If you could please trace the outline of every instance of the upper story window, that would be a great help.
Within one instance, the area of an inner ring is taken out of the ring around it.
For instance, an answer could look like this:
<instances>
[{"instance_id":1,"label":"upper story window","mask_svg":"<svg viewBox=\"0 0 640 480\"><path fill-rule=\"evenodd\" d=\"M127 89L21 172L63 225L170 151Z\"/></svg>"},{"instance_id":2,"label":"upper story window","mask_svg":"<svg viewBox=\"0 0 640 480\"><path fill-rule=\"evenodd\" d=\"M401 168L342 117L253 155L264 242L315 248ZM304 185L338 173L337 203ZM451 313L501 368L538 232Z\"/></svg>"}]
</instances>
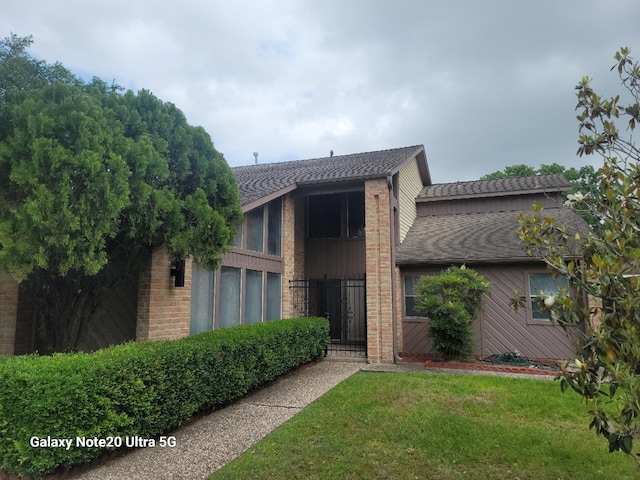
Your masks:
<instances>
[{"instance_id":1,"label":"upper story window","mask_svg":"<svg viewBox=\"0 0 640 480\"><path fill-rule=\"evenodd\" d=\"M364 191L309 196L308 201L308 238L336 238L365 236L365 208Z\"/></svg>"},{"instance_id":2,"label":"upper story window","mask_svg":"<svg viewBox=\"0 0 640 480\"><path fill-rule=\"evenodd\" d=\"M278 198L265 205L259 207L246 213L244 217L245 237L243 243L242 226L241 224L233 246L240 248L244 245L244 248L257 252L273 255L281 256L282 218L282 199Z\"/></svg>"}]
</instances>

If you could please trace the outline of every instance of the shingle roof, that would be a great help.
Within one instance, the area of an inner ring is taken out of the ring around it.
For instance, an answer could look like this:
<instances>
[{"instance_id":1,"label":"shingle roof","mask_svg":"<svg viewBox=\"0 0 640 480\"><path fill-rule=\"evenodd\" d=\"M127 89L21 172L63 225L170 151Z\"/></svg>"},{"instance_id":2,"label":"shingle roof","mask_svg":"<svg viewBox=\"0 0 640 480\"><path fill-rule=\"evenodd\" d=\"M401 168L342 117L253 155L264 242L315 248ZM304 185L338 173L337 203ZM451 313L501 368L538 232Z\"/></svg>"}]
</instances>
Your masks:
<instances>
[{"instance_id":1,"label":"shingle roof","mask_svg":"<svg viewBox=\"0 0 640 480\"><path fill-rule=\"evenodd\" d=\"M232 169L235 175L239 190L242 205L246 205L276 192L298 185L303 185L384 177L395 173L402 165L406 161L425 149L422 145L379 151L304 160L236 167Z\"/></svg>"},{"instance_id":2,"label":"shingle roof","mask_svg":"<svg viewBox=\"0 0 640 480\"><path fill-rule=\"evenodd\" d=\"M519 213L532 213L530 212L507 211L509 212L497 212L418 217L407 234L402 244L396 248L396 262L400 264L421 263L466 263L496 261L517 261L532 260L526 254L523 246L515 232L519 227L517 218ZM572 210L564 207L544 210L548 216L555 218L564 224L569 232L585 232L589 229L585 221Z\"/></svg>"},{"instance_id":3,"label":"shingle roof","mask_svg":"<svg viewBox=\"0 0 640 480\"><path fill-rule=\"evenodd\" d=\"M561 174L540 175L499 179L459 182L436 184L424 187L418 196L416 201L433 201L447 199L506 195L516 193L546 192L567 190L571 188L569 181Z\"/></svg>"}]
</instances>

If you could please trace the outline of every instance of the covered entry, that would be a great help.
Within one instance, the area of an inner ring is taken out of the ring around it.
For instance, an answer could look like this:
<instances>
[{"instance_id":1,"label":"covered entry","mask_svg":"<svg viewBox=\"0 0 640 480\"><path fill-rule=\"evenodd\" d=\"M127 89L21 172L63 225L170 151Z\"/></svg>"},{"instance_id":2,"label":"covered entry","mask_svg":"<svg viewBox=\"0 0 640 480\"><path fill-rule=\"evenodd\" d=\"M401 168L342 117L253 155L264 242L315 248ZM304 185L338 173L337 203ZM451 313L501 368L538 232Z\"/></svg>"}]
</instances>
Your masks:
<instances>
[{"instance_id":1,"label":"covered entry","mask_svg":"<svg viewBox=\"0 0 640 480\"><path fill-rule=\"evenodd\" d=\"M295 316L317 316L324 317L329 320L331 341L328 351L328 355L339 356L359 356L366 357L366 283L364 278L353 279L323 278L319 279L302 279L290 280L290 287L293 291L294 307Z\"/></svg>"}]
</instances>

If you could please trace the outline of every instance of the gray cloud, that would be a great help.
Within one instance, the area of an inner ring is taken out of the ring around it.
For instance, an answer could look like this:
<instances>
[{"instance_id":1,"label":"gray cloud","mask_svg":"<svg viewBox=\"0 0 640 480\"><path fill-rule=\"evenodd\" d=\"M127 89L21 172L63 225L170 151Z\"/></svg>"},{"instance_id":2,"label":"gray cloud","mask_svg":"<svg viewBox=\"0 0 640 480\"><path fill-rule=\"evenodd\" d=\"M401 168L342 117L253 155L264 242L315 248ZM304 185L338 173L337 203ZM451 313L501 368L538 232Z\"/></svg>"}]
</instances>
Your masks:
<instances>
[{"instance_id":1,"label":"gray cloud","mask_svg":"<svg viewBox=\"0 0 640 480\"><path fill-rule=\"evenodd\" d=\"M0 32L34 36L33 55L51 62L58 60L83 77L97 76L135 90L145 88L182 109L191 123L204 126L232 166L251 163L256 150L263 162L326 156L330 149L342 154L424 143L435 182L471 179L516 163L557 163L575 167L586 161L575 157L577 132L573 87L584 73L592 76L595 89L611 95L619 90L619 81L610 71L613 53L622 45L640 52L640 4L634 1L606 0L515 2L506 0L431 2L416 0L324 0L275 0L230 2L115 0L106 4L69 0L10 2L0 18Z\"/></svg>"}]
</instances>

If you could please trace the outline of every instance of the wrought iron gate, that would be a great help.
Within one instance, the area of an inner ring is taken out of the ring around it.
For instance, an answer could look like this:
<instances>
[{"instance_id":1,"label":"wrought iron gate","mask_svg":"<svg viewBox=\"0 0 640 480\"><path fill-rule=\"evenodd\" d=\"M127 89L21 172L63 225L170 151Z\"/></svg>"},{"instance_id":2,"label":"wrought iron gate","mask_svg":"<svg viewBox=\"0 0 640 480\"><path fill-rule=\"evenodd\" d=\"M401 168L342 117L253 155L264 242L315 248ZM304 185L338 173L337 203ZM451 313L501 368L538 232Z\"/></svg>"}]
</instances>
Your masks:
<instances>
[{"instance_id":1,"label":"wrought iron gate","mask_svg":"<svg viewBox=\"0 0 640 480\"><path fill-rule=\"evenodd\" d=\"M324 278L318 279L291 279L289 288L293 290L294 314L301 317L310 316L320 316L328 319L330 326L330 343L327 354L331 356L366 356L366 283L364 278Z\"/></svg>"}]
</instances>

